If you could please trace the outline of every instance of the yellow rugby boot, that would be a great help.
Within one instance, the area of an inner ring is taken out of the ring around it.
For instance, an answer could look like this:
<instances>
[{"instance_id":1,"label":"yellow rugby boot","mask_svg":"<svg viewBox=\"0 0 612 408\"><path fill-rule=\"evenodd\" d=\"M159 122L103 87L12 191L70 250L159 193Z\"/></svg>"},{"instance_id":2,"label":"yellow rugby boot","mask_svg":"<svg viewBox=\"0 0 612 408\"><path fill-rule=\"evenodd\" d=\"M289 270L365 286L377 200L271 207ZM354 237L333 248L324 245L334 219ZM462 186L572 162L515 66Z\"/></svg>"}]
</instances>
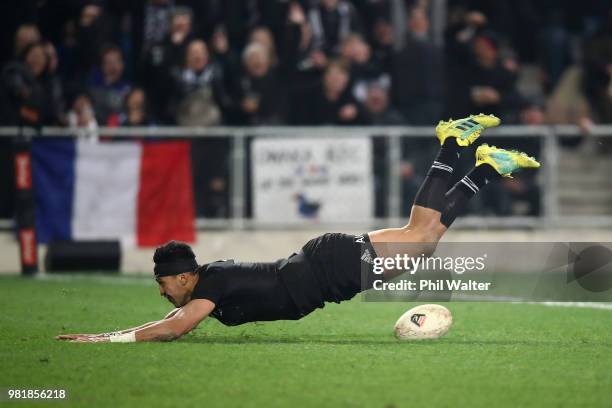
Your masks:
<instances>
[{"instance_id":1,"label":"yellow rugby boot","mask_svg":"<svg viewBox=\"0 0 612 408\"><path fill-rule=\"evenodd\" d=\"M469 146L478 138L484 129L497 126L501 123L500 119L493 115L477 114L479 115L470 115L469 117L457 120L440 121L435 130L441 145L443 145L446 139L450 137L456 138L456 143L460 146Z\"/></svg>"},{"instance_id":2,"label":"yellow rugby boot","mask_svg":"<svg viewBox=\"0 0 612 408\"><path fill-rule=\"evenodd\" d=\"M512 178L512 173L523 168L540 168L540 163L534 158L529 156L525 153L512 150L507 150L487 145L489 144L481 144L476 151L476 166L487 164L491 165L498 173L504 177Z\"/></svg>"}]
</instances>

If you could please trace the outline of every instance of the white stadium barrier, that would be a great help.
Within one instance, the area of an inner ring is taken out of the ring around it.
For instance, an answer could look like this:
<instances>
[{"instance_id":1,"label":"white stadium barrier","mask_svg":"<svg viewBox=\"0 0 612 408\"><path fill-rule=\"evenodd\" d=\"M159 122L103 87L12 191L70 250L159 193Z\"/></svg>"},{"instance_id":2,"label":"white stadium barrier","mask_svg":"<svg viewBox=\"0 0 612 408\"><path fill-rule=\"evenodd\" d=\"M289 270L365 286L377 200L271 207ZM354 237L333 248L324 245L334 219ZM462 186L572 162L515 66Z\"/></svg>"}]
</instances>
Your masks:
<instances>
[{"instance_id":1,"label":"white stadium barrier","mask_svg":"<svg viewBox=\"0 0 612 408\"><path fill-rule=\"evenodd\" d=\"M14 127L0 127L0 137L12 137L19 135L30 137L52 137L63 136L88 137L107 136L118 137L199 138L231 138L230 198L231 208L230 217L210 219L201 218L196 221L199 229L227 229L236 230L301 228L306 229L369 229L383 226L404 224L405 218L400 215L401 203L400 169L401 163L401 138L432 138L433 127L394 126L390 127L342 127L326 126L310 127L306 126L296 127L176 127L156 126L158 127L98 128L96 135L85 129L74 129L59 127L45 127L39 130ZM387 188L388 194L386 217L337 222L331 221L301 224L276 222L270 223L263 220L246 217L246 172L247 138L270 138L281 139L289 137L296 139L302 138L341 139L368 139L374 136L387 137L386 167L389 175ZM576 126L514 126L510 125L488 130L486 136L488 141L497 137L512 138L537 138L542 141L541 160L543 166L538 175L538 182L541 192L541 215L536 217L523 217L513 216L503 217L475 216L459 218L453 228L519 228L612 227L612 213L595 215L586 214L566 215L561 216L559 210L559 182L560 148L558 142L560 136L578 135L580 131ZM590 137L612 138L612 126L595 126ZM0 227L11 228L12 220L1 220Z\"/></svg>"},{"instance_id":2,"label":"white stadium barrier","mask_svg":"<svg viewBox=\"0 0 612 408\"><path fill-rule=\"evenodd\" d=\"M309 239L325 231L359 233L379 228L403 225L407 220L401 214L401 187L400 183L401 149L401 138L432 138L433 127L323 127L227 127L191 128L183 127L99 128L95 135L84 131L57 127L46 127L36 131L26 128L0 127L0 137L40 137L69 136L89 138L100 136L170 138L230 138L230 216L226 218L197 218L198 238L194 247L201 263L227 257L238 257L244 261L272 260L289 255ZM353 221L273 222L247 217L247 148L249 138L282 140L289 136L294 139L350 140L365 139L381 136L387 138L385 166L388 174L386 217L361 219ZM487 131L486 138L489 143L495 143L495 138L538 138L541 142L540 160L543 166L537 176L541 199L541 215L536 217L514 216L501 217L489 216L469 216L458 219L444 241L481 242L519 241L523 242L554 241L609 241L609 232L606 228L612 227L612 213L564 215L560 213L559 174L563 153L558 141L559 137L576 135L580 131L574 126L505 126ZM0 236L0 273L14 273L19 270L18 248L11 232L13 220L0 220L0 228L8 231ZM124 250L120 271L132 273L150 273L152 248L131 248ZM592 138L611 138L612 126L598 126L593 129ZM40 255L44 255L45 246L40 246ZM612 160L608 168L612 171Z\"/></svg>"}]
</instances>

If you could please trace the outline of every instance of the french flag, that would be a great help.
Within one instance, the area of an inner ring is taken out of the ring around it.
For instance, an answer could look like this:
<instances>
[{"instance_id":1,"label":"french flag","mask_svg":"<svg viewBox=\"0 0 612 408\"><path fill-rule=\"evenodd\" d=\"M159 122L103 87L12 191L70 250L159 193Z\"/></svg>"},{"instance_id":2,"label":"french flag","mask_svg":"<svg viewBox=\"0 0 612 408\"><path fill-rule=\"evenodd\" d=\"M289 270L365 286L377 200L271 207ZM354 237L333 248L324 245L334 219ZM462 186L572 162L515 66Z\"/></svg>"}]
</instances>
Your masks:
<instances>
[{"instance_id":1,"label":"french flag","mask_svg":"<svg viewBox=\"0 0 612 408\"><path fill-rule=\"evenodd\" d=\"M190 141L142 141L94 142L69 138L51 139L36 139L32 146L32 173L36 204L36 230L39 242L46 243L57 240L90 240L117 239L124 245L155 246L172 239L191 242L195 240L195 217L190 150Z\"/></svg>"}]
</instances>

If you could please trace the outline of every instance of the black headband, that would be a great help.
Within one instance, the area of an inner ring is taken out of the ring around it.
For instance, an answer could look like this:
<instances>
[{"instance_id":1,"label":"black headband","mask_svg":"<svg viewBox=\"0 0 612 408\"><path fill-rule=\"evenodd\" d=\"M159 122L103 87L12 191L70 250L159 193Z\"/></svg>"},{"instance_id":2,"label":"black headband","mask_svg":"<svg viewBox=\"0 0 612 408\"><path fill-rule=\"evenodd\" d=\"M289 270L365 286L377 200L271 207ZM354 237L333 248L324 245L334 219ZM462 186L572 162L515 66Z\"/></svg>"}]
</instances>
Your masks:
<instances>
[{"instance_id":1,"label":"black headband","mask_svg":"<svg viewBox=\"0 0 612 408\"><path fill-rule=\"evenodd\" d=\"M195 259L190 260L181 260L172 262L162 263L156 264L154 268L154 273L155 277L170 276L178 275L182 273L191 272L195 271L199 267Z\"/></svg>"}]
</instances>

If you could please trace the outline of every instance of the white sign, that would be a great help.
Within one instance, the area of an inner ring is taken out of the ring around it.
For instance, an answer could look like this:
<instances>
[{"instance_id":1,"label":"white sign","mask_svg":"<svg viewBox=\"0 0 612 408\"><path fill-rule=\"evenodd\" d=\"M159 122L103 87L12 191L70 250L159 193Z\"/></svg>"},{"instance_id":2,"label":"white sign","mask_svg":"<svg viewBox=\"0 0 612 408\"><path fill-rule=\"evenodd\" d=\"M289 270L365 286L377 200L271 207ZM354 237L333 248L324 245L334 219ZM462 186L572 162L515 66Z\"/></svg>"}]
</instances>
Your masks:
<instances>
[{"instance_id":1,"label":"white sign","mask_svg":"<svg viewBox=\"0 0 612 408\"><path fill-rule=\"evenodd\" d=\"M357 222L370 219L373 215L373 193L372 146L371 139L319 138L259 138L254 141L252 152L253 195L254 199L254 216L257 220L276 223L323 222Z\"/></svg>"}]
</instances>

